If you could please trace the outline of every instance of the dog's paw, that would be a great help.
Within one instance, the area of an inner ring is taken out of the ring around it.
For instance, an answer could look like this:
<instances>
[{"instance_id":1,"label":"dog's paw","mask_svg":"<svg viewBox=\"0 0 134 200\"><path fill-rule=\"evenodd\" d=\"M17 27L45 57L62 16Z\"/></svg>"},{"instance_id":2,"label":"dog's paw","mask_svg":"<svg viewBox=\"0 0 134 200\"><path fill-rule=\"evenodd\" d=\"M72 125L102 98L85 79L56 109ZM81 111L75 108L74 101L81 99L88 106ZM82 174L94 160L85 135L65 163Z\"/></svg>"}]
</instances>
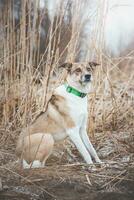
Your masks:
<instances>
[{"instance_id":1,"label":"dog's paw","mask_svg":"<svg viewBox=\"0 0 134 200\"><path fill-rule=\"evenodd\" d=\"M96 159L95 157L95 162L98 163L102 164L100 163L104 162L102 161L97 157Z\"/></svg>"},{"instance_id":2,"label":"dog's paw","mask_svg":"<svg viewBox=\"0 0 134 200\"><path fill-rule=\"evenodd\" d=\"M31 168L42 168L43 167L42 163L38 160L34 160L31 164Z\"/></svg>"},{"instance_id":3,"label":"dog's paw","mask_svg":"<svg viewBox=\"0 0 134 200\"><path fill-rule=\"evenodd\" d=\"M89 164L88 166L88 170L89 172L93 172L97 171L97 169L96 165L92 164Z\"/></svg>"},{"instance_id":4,"label":"dog's paw","mask_svg":"<svg viewBox=\"0 0 134 200\"><path fill-rule=\"evenodd\" d=\"M103 168L107 167L107 163L106 163L103 161L99 160L99 162L96 162L95 165L99 167Z\"/></svg>"},{"instance_id":5,"label":"dog's paw","mask_svg":"<svg viewBox=\"0 0 134 200\"><path fill-rule=\"evenodd\" d=\"M29 164L23 159L22 163L23 169L29 169L30 168L30 164Z\"/></svg>"},{"instance_id":6,"label":"dog's paw","mask_svg":"<svg viewBox=\"0 0 134 200\"><path fill-rule=\"evenodd\" d=\"M42 168L45 166L38 160L34 160L32 163L28 164L24 159L23 162L23 169L33 169L38 168Z\"/></svg>"}]
</instances>

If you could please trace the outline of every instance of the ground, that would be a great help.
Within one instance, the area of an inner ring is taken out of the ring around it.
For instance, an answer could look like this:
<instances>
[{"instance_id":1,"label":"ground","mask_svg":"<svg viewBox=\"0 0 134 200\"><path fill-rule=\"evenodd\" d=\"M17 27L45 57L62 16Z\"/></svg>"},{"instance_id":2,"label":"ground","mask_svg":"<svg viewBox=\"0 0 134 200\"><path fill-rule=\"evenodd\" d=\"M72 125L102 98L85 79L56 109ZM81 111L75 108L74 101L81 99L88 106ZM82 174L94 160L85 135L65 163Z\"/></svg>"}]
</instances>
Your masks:
<instances>
[{"instance_id":1,"label":"ground","mask_svg":"<svg viewBox=\"0 0 134 200\"><path fill-rule=\"evenodd\" d=\"M44 199L49 200L81 200L85 199L92 200L108 200L121 200L134 200L134 173L133 150L130 148L133 144L132 134L127 134L123 132L119 133L117 138L117 133L111 132L112 133L107 133L107 137L104 138L102 143L98 145L94 144L100 157L106 164L101 167L97 165L93 167L85 164L80 156L74 146L71 147L71 151L73 156L72 160L68 161L68 153L66 152L61 156L57 154L53 155L48 161L46 167L43 169L22 169L20 163L17 162L17 158L14 152L15 148L13 147L8 149L8 146L2 147L0 153L0 200L18 200L16 199L25 200L40 200ZM96 135L96 139L100 140L99 138L102 133ZM67 145L66 143L64 147Z\"/></svg>"}]
</instances>

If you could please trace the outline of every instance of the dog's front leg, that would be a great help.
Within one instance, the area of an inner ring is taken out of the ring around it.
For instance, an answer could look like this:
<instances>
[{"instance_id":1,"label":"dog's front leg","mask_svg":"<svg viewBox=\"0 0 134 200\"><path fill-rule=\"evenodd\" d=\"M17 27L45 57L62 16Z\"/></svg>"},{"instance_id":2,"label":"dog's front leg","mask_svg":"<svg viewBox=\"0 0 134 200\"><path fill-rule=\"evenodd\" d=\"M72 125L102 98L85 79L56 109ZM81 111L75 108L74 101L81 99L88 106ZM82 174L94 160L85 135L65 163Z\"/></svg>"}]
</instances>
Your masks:
<instances>
[{"instance_id":1,"label":"dog's front leg","mask_svg":"<svg viewBox=\"0 0 134 200\"><path fill-rule=\"evenodd\" d=\"M96 162L101 163L101 161L98 156L97 153L89 139L88 134L87 136L87 131L85 130L81 130L81 136L82 140L89 151L91 155L95 160Z\"/></svg>"},{"instance_id":2,"label":"dog's front leg","mask_svg":"<svg viewBox=\"0 0 134 200\"><path fill-rule=\"evenodd\" d=\"M80 129L80 135L83 142L91 155L95 160L97 163L101 163L101 161L98 156L97 153L89 139L88 134L87 136L86 125L86 119L85 119L83 124L81 128Z\"/></svg>"},{"instance_id":3,"label":"dog's front leg","mask_svg":"<svg viewBox=\"0 0 134 200\"><path fill-rule=\"evenodd\" d=\"M68 130L67 129L67 134L71 140L75 145L78 150L86 162L87 164L91 164L93 163L90 155L82 141L82 140L79 134L79 128L73 128Z\"/></svg>"}]
</instances>

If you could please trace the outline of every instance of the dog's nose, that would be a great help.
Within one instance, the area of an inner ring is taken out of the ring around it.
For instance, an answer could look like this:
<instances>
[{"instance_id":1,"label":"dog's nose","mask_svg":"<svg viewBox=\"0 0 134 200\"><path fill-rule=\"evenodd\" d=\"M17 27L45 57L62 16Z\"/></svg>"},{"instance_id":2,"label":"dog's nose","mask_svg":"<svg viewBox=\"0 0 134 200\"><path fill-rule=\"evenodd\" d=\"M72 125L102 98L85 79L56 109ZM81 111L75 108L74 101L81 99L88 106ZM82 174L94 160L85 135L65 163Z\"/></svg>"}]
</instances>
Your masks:
<instances>
[{"instance_id":1,"label":"dog's nose","mask_svg":"<svg viewBox=\"0 0 134 200\"><path fill-rule=\"evenodd\" d=\"M91 75L90 74L86 74L85 76L85 80L88 81L90 81L91 77Z\"/></svg>"}]
</instances>

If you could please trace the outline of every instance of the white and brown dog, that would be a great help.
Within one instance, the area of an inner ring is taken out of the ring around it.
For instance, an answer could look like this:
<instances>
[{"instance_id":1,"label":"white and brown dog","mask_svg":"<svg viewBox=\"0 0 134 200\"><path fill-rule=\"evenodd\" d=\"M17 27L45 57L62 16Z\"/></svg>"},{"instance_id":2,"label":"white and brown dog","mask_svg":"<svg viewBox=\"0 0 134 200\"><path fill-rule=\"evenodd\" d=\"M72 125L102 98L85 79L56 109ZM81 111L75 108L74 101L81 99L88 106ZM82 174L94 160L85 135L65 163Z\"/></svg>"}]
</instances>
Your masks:
<instances>
[{"instance_id":1,"label":"white and brown dog","mask_svg":"<svg viewBox=\"0 0 134 200\"><path fill-rule=\"evenodd\" d=\"M32 124L24 129L22 131L19 137L16 150L19 157L23 158L23 168L38 167L43 167L47 159L52 152L55 141L56 142L63 140L68 137L73 142L80 153L84 159L86 163L93 164L92 157L96 162L101 163L101 162L97 154L88 137L86 128L87 126L88 111L87 108L87 95L91 90L92 79L93 72L95 68L98 64L94 62L87 63L65 63L59 67L67 68L68 73L66 83L56 88L48 104L46 112L40 114Z\"/></svg>"}]
</instances>

